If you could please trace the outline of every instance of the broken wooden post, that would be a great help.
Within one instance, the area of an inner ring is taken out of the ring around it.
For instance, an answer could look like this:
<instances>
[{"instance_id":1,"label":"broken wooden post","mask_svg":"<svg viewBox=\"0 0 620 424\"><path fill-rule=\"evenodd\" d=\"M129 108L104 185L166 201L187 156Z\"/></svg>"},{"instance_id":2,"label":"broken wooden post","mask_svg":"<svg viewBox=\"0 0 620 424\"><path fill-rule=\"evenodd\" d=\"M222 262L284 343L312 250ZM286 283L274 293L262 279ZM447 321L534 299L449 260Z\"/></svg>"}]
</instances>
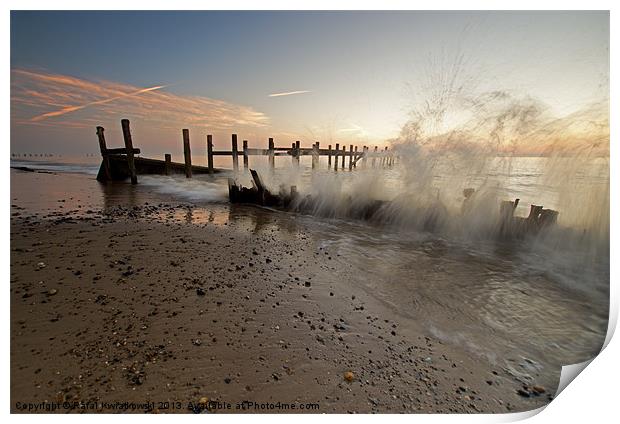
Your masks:
<instances>
[{"instance_id":1,"label":"broken wooden post","mask_svg":"<svg viewBox=\"0 0 620 424\"><path fill-rule=\"evenodd\" d=\"M237 134L232 134L232 153L233 165L233 169L236 173L238 170L238 149L237 138Z\"/></svg>"},{"instance_id":2,"label":"broken wooden post","mask_svg":"<svg viewBox=\"0 0 620 424\"><path fill-rule=\"evenodd\" d=\"M328 168L331 168L332 158L332 144L328 145Z\"/></svg>"},{"instance_id":3,"label":"broken wooden post","mask_svg":"<svg viewBox=\"0 0 620 424\"><path fill-rule=\"evenodd\" d=\"M354 154L355 160L353 164L354 168L358 167L357 166L357 162L359 158L358 153L358 147L356 144L355 148L355 152Z\"/></svg>"},{"instance_id":4,"label":"broken wooden post","mask_svg":"<svg viewBox=\"0 0 620 424\"><path fill-rule=\"evenodd\" d=\"M269 138L269 150L268 148L269 164L270 168L273 169L275 168L274 142L273 138Z\"/></svg>"},{"instance_id":5,"label":"broken wooden post","mask_svg":"<svg viewBox=\"0 0 620 424\"><path fill-rule=\"evenodd\" d=\"M186 178L192 178L191 152L190 148L189 131L187 128L182 130L183 136L184 159L185 167L185 172Z\"/></svg>"},{"instance_id":6,"label":"broken wooden post","mask_svg":"<svg viewBox=\"0 0 620 424\"><path fill-rule=\"evenodd\" d=\"M549 209L543 209L540 214L539 220L539 224L541 227L556 224L559 213L557 211Z\"/></svg>"},{"instance_id":7,"label":"broken wooden post","mask_svg":"<svg viewBox=\"0 0 620 424\"><path fill-rule=\"evenodd\" d=\"M335 147L334 156L334 170L336 171L338 167L338 159L339 147L339 143L336 143Z\"/></svg>"},{"instance_id":8,"label":"broken wooden post","mask_svg":"<svg viewBox=\"0 0 620 424\"><path fill-rule=\"evenodd\" d=\"M265 188L258 174L255 170L251 169L250 168L250 172L257 190L259 202L260 205L264 204L265 198Z\"/></svg>"},{"instance_id":9,"label":"broken wooden post","mask_svg":"<svg viewBox=\"0 0 620 424\"><path fill-rule=\"evenodd\" d=\"M110 163L107 150L105 138L104 133L104 128L100 126L96 127L96 132L98 137L101 155L102 155L102 160L104 172L103 178L104 177L106 181L111 179Z\"/></svg>"},{"instance_id":10,"label":"broken wooden post","mask_svg":"<svg viewBox=\"0 0 620 424\"><path fill-rule=\"evenodd\" d=\"M350 145L349 148L349 170L352 170L353 166L353 145Z\"/></svg>"},{"instance_id":11,"label":"broken wooden post","mask_svg":"<svg viewBox=\"0 0 620 424\"><path fill-rule=\"evenodd\" d=\"M317 142L313 144L312 149L312 169L314 169L316 168L318 164L319 152L319 142Z\"/></svg>"},{"instance_id":12,"label":"broken wooden post","mask_svg":"<svg viewBox=\"0 0 620 424\"><path fill-rule=\"evenodd\" d=\"M165 154L165 167L164 172L165 170L165 175L170 175L171 171L171 154Z\"/></svg>"},{"instance_id":13,"label":"broken wooden post","mask_svg":"<svg viewBox=\"0 0 620 424\"><path fill-rule=\"evenodd\" d=\"M295 154L296 164L299 165L300 161L300 153L301 155L300 146L300 142L299 140L295 142Z\"/></svg>"},{"instance_id":14,"label":"broken wooden post","mask_svg":"<svg viewBox=\"0 0 620 424\"><path fill-rule=\"evenodd\" d=\"M345 166L346 152L346 147L344 144L342 147L342 160L341 167L344 171Z\"/></svg>"},{"instance_id":15,"label":"broken wooden post","mask_svg":"<svg viewBox=\"0 0 620 424\"><path fill-rule=\"evenodd\" d=\"M535 205L531 205L530 213L527 219L533 221L537 221L539 216L543 210L543 206Z\"/></svg>"},{"instance_id":16,"label":"broken wooden post","mask_svg":"<svg viewBox=\"0 0 620 424\"><path fill-rule=\"evenodd\" d=\"M247 140L243 140L243 159L244 169L248 169L249 165L248 156L248 142Z\"/></svg>"},{"instance_id":17,"label":"broken wooden post","mask_svg":"<svg viewBox=\"0 0 620 424\"><path fill-rule=\"evenodd\" d=\"M212 175L214 171L213 166L213 150L212 135L208 134L210 135L207 135L207 151L208 169L208 173Z\"/></svg>"},{"instance_id":18,"label":"broken wooden post","mask_svg":"<svg viewBox=\"0 0 620 424\"><path fill-rule=\"evenodd\" d=\"M135 167L133 147L129 123L129 119L122 119L121 122L127 157L127 162L129 170L132 185L133 184L137 184L137 177Z\"/></svg>"}]
</instances>

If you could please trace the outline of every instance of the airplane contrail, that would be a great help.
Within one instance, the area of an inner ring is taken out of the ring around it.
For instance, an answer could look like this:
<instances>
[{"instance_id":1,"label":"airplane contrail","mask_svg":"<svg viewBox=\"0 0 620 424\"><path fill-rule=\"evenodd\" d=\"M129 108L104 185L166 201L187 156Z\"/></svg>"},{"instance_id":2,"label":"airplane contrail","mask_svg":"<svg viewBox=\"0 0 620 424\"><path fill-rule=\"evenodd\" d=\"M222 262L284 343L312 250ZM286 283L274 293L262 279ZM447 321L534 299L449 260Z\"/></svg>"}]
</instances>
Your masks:
<instances>
[{"instance_id":1,"label":"airplane contrail","mask_svg":"<svg viewBox=\"0 0 620 424\"><path fill-rule=\"evenodd\" d=\"M306 90L299 90L301 91L296 91L277 93L269 94L268 97L276 97L293 95L300 94L309 93L312 91Z\"/></svg>"},{"instance_id":2,"label":"airplane contrail","mask_svg":"<svg viewBox=\"0 0 620 424\"><path fill-rule=\"evenodd\" d=\"M95 101L83 105L73 106L68 106L56 111L54 111L38 115L30 119L30 121L37 122L45 119L62 115L89 107L94 105L98 105L108 103L122 98L134 96L147 92L158 90L166 87L166 84L161 86L156 86L142 89L129 93L113 97L106 99Z\"/></svg>"}]
</instances>

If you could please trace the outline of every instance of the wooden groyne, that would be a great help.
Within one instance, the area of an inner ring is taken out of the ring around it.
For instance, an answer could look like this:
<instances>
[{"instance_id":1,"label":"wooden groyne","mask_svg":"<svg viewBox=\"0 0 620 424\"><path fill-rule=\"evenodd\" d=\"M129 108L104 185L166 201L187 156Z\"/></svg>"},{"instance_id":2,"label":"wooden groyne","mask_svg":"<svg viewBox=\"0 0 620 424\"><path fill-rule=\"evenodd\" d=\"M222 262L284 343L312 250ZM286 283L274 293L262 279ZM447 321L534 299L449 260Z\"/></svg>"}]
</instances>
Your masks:
<instances>
[{"instance_id":1,"label":"wooden groyne","mask_svg":"<svg viewBox=\"0 0 620 424\"><path fill-rule=\"evenodd\" d=\"M192 159L189 129L182 129L182 135L184 158L184 163L171 162L171 154L164 154L164 160L139 157L140 149L133 146L129 120L123 119L121 123L125 147L107 149L103 126L98 126L96 132L102 157L102 161L97 178L101 182L131 179L132 184L137 184L137 175L152 174L166 175L183 174L189 179L196 174L214 174L224 170L213 167L213 156L230 156L232 160L232 171L239 171L239 157L242 157L244 170L249 169L249 156L267 156L270 168L275 168L275 156L290 156L293 164L299 166L301 156L312 156L312 169L318 169L321 156L326 156L328 169L347 169L351 171L361 162L362 166L367 166L368 161L372 167L392 167L397 159L396 155L386 147L381 150L376 145L372 151L368 146L348 146L335 143L334 149L330 143L326 149L320 147L320 143L316 142L309 148L301 147L300 141L296 141L289 147L276 147L273 138L269 138L267 149L250 148L247 140L243 140L241 151L238 147L238 134L231 134L231 150L214 151L212 134L206 136L207 167L192 165Z\"/></svg>"},{"instance_id":2,"label":"wooden groyne","mask_svg":"<svg viewBox=\"0 0 620 424\"><path fill-rule=\"evenodd\" d=\"M277 208L294 212L313 213L322 203L321 199L310 195L301 196L296 186L291 186L287 189L285 185L281 185L278 193L273 193L265 187L258 173L251 169L253 187L246 188L239 184L232 178L228 179L229 197L230 203L252 204ZM535 234L546 228L556 224L559 212L536 205L531 205L530 212L527 217L517 217L513 215L520 199L513 201L504 201L500 203L497 236L506 239L517 239L522 238L529 234ZM350 196L344 212L348 218L367 220L377 219L381 210L389 210L392 201L382 200L373 200L361 203L354 202ZM462 212L466 211L471 204L471 197L476 191L472 188L468 188L463 191L464 198ZM435 214L430 214L424 222L424 228L430 231L434 230L437 222Z\"/></svg>"}]
</instances>

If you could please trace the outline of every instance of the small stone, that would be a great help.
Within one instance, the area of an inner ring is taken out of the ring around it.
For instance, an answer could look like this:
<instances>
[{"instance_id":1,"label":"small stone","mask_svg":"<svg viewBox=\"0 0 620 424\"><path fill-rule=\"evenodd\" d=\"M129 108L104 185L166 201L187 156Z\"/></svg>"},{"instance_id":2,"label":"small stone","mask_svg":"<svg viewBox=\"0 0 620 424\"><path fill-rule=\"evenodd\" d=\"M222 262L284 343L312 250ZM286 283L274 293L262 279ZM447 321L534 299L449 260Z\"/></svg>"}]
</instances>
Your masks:
<instances>
[{"instance_id":1,"label":"small stone","mask_svg":"<svg viewBox=\"0 0 620 424\"><path fill-rule=\"evenodd\" d=\"M311 285L312 284L308 281L307 281L304 283L305 287L310 287Z\"/></svg>"},{"instance_id":2,"label":"small stone","mask_svg":"<svg viewBox=\"0 0 620 424\"><path fill-rule=\"evenodd\" d=\"M351 371L348 371L343 374L344 378L347 382L351 382L353 381L355 376L354 375Z\"/></svg>"},{"instance_id":3,"label":"small stone","mask_svg":"<svg viewBox=\"0 0 620 424\"><path fill-rule=\"evenodd\" d=\"M197 288L196 290L196 294L199 296L204 296L206 293L204 289L202 288Z\"/></svg>"},{"instance_id":4,"label":"small stone","mask_svg":"<svg viewBox=\"0 0 620 424\"><path fill-rule=\"evenodd\" d=\"M52 296L58 293L58 290L54 289L50 289L48 292L48 295Z\"/></svg>"},{"instance_id":5,"label":"small stone","mask_svg":"<svg viewBox=\"0 0 620 424\"><path fill-rule=\"evenodd\" d=\"M41 269L45 268L46 266L47 265L43 262L39 262L37 265L38 268Z\"/></svg>"},{"instance_id":6,"label":"small stone","mask_svg":"<svg viewBox=\"0 0 620 424\"><path fill-rule=\"evenodd\" d=\"M224 381L226 384L230 384L231 380L230 378L226 377L224 380Z\"/></svg>"},{"instance_id":7,"label":"small stone","mask_svg":"<svg viewBox=\"0 0 620 424\"><path fill-rule=\"evenodd\" d=\"M542 386L538 385L534 385L533 387L532 385L532 391L536 393L537 394L541 394L546 392L546 389Z\"/></svg>"},{"instance_id":8,"label":"small stone","mask_svg":"<svg viewBox=\"0 0 620 424\"><path fill-rule=\"evenodd\" d=\"M530 397L530 393L527 391L523 389L518 389L517 392L520 396L528 398Z\"/></svg>"}]
</instances>

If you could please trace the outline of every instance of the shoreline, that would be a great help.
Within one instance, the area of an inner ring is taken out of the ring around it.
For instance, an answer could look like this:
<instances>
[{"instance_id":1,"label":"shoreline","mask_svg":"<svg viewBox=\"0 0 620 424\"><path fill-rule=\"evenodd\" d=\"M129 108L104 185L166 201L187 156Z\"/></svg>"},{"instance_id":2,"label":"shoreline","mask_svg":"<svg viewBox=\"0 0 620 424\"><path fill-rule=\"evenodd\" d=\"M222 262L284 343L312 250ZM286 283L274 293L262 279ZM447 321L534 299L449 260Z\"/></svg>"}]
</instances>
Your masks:
<instances>
[{"instance_id":1,"label":"shoreline","mask_svg":"<svg viewBox=\"0 0 620 424\"><path fill-rule=\"evenodd\" d=\"M506 372L452 344L446 344L431 335L422 325L397 314L356 286L357 270L335 265L328 247L318 246L303 225L289 232L274 225L256 229L230 222L221 225L181 223L169 217L189 207L150 205L71 219L11 216L11 411L17 413L16 403L41 401L96 402L197 402L202 398L234 405L245 400L263 402L319 403L319 412L521 412L548 404L553 388L539 395L531 386L521 396L522 384ZM154 412L193 412L185 408ZM268 410L259 412L305 412Z\"/></svg>"}]
</instances>

